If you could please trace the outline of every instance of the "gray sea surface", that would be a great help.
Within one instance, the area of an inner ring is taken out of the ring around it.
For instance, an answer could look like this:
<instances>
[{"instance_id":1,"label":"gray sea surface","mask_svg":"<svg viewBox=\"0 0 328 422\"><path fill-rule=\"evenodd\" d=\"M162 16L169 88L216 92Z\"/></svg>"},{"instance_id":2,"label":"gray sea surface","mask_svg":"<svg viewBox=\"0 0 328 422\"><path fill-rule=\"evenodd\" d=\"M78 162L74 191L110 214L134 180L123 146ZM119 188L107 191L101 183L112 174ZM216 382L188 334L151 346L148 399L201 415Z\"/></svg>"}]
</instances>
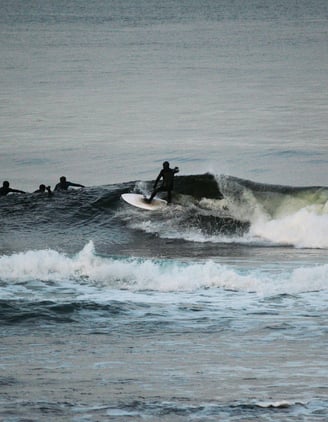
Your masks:
<instances>
[{"instance_id":1,"label":"gray sea surface","mask_svg":"<svg viewBox=\"0 0 328 422\"><path fill-rule=\"evenodd\" d=\"M326 421L328 417L327 385L328 175L327 27L328 3L323 0L252 0L246 1L142 0L44 1L0 0L0 173L13 187L31 193L0 196L0 419L6 422L41 421ZM172 205L152 214L129 206L120 197L128 191L149 195L164 160L181 169L176 178ZM86 187L44 197L32 193L43 183L53 188L61 175Z\"/></svg>"}]
</instances>

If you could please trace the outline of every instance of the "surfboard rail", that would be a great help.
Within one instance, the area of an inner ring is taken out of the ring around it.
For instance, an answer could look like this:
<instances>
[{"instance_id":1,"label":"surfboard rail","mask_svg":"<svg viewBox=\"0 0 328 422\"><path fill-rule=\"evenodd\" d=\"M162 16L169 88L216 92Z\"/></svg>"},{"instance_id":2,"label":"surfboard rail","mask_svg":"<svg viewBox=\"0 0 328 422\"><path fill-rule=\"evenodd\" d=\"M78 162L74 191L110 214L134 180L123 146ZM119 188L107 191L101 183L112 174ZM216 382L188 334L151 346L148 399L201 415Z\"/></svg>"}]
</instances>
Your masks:
<instances>
[{"instance_id":1,"label":"surfboard rail","mask_svg":"<svg viewBox=\"0 0 328 422\"><path fill-rule=\"evenodd\" d=\"M141 194L131 193L125 193L121 195L121 197L125 202L135 207L142 209L151 211L158 210L166 206L167 205L167 201L163 199L158 198L154 198L150 203L147 202L145 196Z\"/></svg>"}]
</instances>

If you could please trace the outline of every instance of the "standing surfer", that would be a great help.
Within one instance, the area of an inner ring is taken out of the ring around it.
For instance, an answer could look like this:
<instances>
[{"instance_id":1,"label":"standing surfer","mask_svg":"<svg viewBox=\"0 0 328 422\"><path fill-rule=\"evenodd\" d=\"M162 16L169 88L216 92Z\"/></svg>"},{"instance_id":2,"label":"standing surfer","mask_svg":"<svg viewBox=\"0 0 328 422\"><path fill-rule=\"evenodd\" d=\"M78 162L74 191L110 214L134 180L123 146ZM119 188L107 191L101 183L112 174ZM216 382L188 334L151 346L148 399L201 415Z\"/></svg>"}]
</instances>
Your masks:
<instances>
[{"instance_id":1,"label":"standing surfer","mask_svg":"<svg viewBox=\"0 0 328 422\"><path fill-rule=\"evenodd\" d=\"M167 193L167 203L171 203L172 198L172 194L174 179L174 175L179 172L179 168L177 166L173 169L171 169L168 161L163 162L163 168L160 172L154 184L153 191L150 197L150 198L146 201L150 203L157 193L161 191L166 191ZM162 182L161 185L157 188L158 183L162 178Z\"/></svg>"}]
</instances>

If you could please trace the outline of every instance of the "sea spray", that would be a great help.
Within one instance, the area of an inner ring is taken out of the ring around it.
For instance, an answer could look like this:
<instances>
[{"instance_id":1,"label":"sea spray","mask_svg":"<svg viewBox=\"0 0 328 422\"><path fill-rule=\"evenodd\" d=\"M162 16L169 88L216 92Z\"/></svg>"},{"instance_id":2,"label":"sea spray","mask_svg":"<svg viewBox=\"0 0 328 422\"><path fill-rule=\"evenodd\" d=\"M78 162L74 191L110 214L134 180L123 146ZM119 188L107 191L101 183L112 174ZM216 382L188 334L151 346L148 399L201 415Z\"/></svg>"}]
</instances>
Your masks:
<instances>
[{"instance_id":1,"label":"sea spray","mask_svg":"<svg viewBox=\"0 0 328 422\"><path fill-rule=\"evenodd\" d=\"M250 234L257 237L267 240L275 244L284 245L289 245L301 248L320 248L324 249L328 248L328 214L320 214L315 207L309 206L298 211L292 214L269 220L264 218L256 221L251 225Z\"/></svg>"},{"instance_id":2,"label":"sea spray","mask_svg":"<svg viewBox=\"0 0 328 422\"><path fill-rule=\"evenodd\" d=\"M253 292L263 296L285 294L292 294L327 289L328 265L322 265L314 267L303 267L299 266L288 271L277 272L277 270L259 269L249 270L221 264L211 259L199 261L188 260L129 258L103 257L96 254L93 242L90 241L79 253L71 257L53 250L30 251L0 257L0 279L4 281L6 290L9 285L32 284L36 281L55 283L63 288L68 282L71 289L81 284L97 288L115 288L139 291L178 292L220 288L236 291Z\"/></svg>"},{"instance_id":3,"label":"sea spray","mask_svg":"<svg viewBox=\"0 0 328 422\"><path fill-rule=\"evenodd\" d=\"M328 214L327 210L328 196L328 188L320 187L292 187L276 185L268 185L226 176L221 176L218 181L229 203L229 210L234 218L249 220L250 228L245 238L258 242L265 241L275 245L287 245L302 248L328 248Z\"/></svg>"}]
</instances>

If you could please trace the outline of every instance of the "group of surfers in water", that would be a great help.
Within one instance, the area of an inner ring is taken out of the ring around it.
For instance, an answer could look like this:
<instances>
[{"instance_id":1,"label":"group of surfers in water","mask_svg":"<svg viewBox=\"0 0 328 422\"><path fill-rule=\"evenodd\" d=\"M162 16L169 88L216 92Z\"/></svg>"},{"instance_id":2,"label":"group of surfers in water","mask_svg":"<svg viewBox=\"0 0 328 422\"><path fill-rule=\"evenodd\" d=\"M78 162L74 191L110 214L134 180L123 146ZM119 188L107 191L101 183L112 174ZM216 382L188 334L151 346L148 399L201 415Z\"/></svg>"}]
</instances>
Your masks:
<instances>
[{"instance_id":1,"label":"group of surfers in water","mask_svg":"<svg viewBox=\"0 0 328 422\"><path fill-rule=\"evenodd\" d=\"M86 187L83 185L67 181L65 176L61 176L59 181L60 182L56 184L54 191L63 191L68 190L69 186L78 187ZM23 194L27 192L21 190L12 188L11 189L10 184L8 181L4 181L2 187L0 187L0 196L5 196L10 193L19 193ZM53 193L50 186L47 186L43 184L41 184L37 190L32 193L41 194L47 193L50 197Z\"/></svg>"},{"instance_id":2,"label":"group of surfers in water","mask_svg":"<svg viewBox=\"0 0 328 422\"><path fill-rule=\"evenodd\" d=\"M165 161L162 168L155 181L152 192L149 198L144 199L146 202L151 203L153 199L158 193L163 191L167 192L167 202L171 204L172 198L172 193L174 181L174 175L180 171L178 167L171 169L168 161ZM85 186L81 184L71 182L67 180L65 176L61 176L59 182L55 185L54 191L67 191L69 187L77 187L84 188ZM15 189L10 187L10 183L8 181L4 181L2 187L0 187L0 196L5 196L10 193L19 193L23 194L27 192L21 190ZM32 193L39 194L46 194L52 197L53 193L50 186L46 186L45 184L41 184L37 190ZM160 180L162 182L159 184Z\"/></svg>"}]
</instances>

